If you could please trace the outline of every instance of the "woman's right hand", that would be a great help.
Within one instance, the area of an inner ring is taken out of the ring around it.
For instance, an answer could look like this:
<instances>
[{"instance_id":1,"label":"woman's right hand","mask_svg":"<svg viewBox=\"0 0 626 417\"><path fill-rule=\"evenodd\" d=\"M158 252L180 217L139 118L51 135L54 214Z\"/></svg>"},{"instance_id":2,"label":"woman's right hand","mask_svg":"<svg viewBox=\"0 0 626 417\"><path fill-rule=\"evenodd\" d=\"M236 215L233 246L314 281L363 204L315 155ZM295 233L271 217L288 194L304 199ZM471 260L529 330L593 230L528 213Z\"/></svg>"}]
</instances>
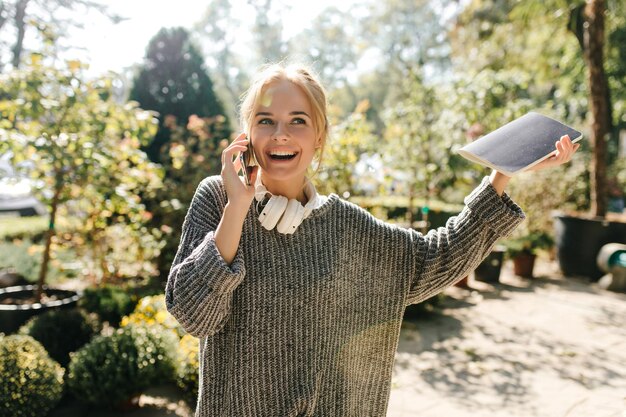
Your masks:
<instances>
[{"instance_id":1,"label":"woman's right hand","mask_svg":"<svg viewBox=\"0 0 626 417\"><path fill-rule=\"evenodd\" d=\"M247 211L254 197L255 189L254 185L247 186L244 181L237 173L242 169L240 160L238 157L240 153L245 151L250 145L245 133L241 133L222 153L222 165L221 174L226 191L229 205L239 208L243 211ZM258 170L258 166L254 166L251 178L251 184L255 183Z\"/></svg>"}]
</instances>

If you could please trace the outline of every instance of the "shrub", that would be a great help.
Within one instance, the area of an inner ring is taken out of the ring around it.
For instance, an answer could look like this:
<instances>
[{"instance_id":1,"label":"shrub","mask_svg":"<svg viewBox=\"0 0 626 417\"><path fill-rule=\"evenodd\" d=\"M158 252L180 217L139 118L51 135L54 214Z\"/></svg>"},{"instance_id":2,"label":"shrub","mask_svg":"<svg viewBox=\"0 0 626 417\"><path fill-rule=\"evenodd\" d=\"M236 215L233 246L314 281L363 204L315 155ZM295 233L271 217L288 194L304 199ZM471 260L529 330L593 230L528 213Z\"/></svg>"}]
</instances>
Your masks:
<instances>
[{"instance_id":1,"label":"shrub","mask_svg":"<svg viewBox=\"0 0 626 417\"><path fill-rule=\"evenodd\" d=\"M95 313L99 316L101 320L109 322L112 326L117 327L123 316L130 314L133 310L136 302L136 298L123 289L112 285L108 285L97 288L90 288L86 289L82 297L79 301L79 307L84 308L86 311Z\"/></svg>"},{"instance_id":2,"label":"shrub","mask_svg":"<svg viewBox=\"0 0 626 417\"><path fill-rule=\"evenodd\" d=\"M177 385L182 389L185 395L185 399L191 403L196 401L198 394L199 364L198 360L199 348L199 343L198 339L186 333L179 342L177 360L178 358Z\"/></svg>"},{"instance_id":3,"label":"shrub","mask_svg":"<svg viewBox=\"0 0 626 417\"><path fill-rule=\"evenodd\" d=\"M185 332L178 322L166 309L164 294L152 296L147 296L140 299L133 313L128 316L123 317L120 324L123 327L133 324L143 324L148 326L159 325L173 331L179 338L183 336Z\"/></svg>"},{"instance_id":4,"label":"shrub","mask_svg":"<svg viewBox=\"0 0 626 417\"><path fill-rule=\"evenodd\" d=\"M73 395L86 403L103 406L113 406L141 392L146 388L154 384L174 380L175 372L175 356L177 340L174 334L157 326L151 327L130 325L108 336L98 336L78 351L72 354L69 366L68 386Z\"/></svg>"},{"instance_id":5,"label":"shrub","mask_svg":"<svg viewBox=\"0 0 626 417\"><path fill-rule=\"evenodd\" d=\"M91 340L100 330L100 324L92 317L78 309L71 309L69 310L53 310L34 317L21 327L19 333L31 336L41 343L51 357L65 367L68 365L70 352L74 352Z\"/></svg>"},{"instance_id":6,"label":"shrub","mask_svg":"<svg viewBox=\"0 0 626 417\"><path fill-rule=\"evenodd\" d=\"M59 364L50 358L42 345L30 336L22 335L13 335L4 337L0 335L0 417L45 416L61 399L63 392L63 378L64 370Z\"/></svg>"},{"instance_id":7,"label":"shrub","mask_svg":"<svg viewBox=\"0 0 626 417\"><path fill-rule=\"evenodd\" d=\"M506 252L509 258L514 258L520 254L537 255L540 250L549 250L554 244L554 240L550 234L543 232L535 232L522 236L505 240L503 243L506 247Z\"/></svg>"}]
</instances>

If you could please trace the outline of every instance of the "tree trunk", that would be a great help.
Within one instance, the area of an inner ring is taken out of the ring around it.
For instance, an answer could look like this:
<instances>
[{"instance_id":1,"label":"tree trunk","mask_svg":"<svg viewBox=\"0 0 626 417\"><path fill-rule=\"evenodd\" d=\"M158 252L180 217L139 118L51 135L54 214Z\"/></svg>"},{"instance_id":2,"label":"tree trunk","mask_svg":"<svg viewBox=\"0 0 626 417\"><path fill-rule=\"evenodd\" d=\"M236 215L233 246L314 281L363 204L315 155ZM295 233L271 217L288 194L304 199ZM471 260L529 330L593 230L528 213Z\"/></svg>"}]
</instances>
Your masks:
<instances>
[{"instance_id":1,"label":"tree trunk","mask_svg":"<svg viewBox=\"0 0 626 417\"><path fill-rule=\"evenodd\" d=\"M49 227L46 233L46 240L42 263L40 269L35 297L38 303L41 299L41 298L46 277L50 258L51 244L52 238L55 232L55 222L60 193L62 188L57 186L53 199L51 212L50 216Z\"/></svg>"},{"instance_id":2,"label":"tree trunk","mask_svg":"<svg viewBox=\"0 0 626 417\"><path fill-rule=\"evenodd\" d=\"M591 167L591 209L595 216L603 217L607 210L607 183L606 176L607 154L607 136L609 132L607 123L608 113L606 98L608 87L603 65L604 29L604 17L606 10L606 0L588 0L585 8L584 53L588 68L588 76L590 96L590 109L592 117L592 123L591 138L594 149Z\"/></svg>"},{"instance_id":3,"label":"tree trunk","mask_svg":"<svg viewBox=\"0 0 626 417\"><path fill-rule=\"evenodd\" d=\"M26 13L26 9L27 5L30 0L20 0L16 3L15 16L15 26L17 30L17 38L15 44L13 48L13 57L12 64L14 69L18 68L21 61L21 57L23 49L23 43L25 35L26 25L25 19Z\"/></svg>"}]
</instances>

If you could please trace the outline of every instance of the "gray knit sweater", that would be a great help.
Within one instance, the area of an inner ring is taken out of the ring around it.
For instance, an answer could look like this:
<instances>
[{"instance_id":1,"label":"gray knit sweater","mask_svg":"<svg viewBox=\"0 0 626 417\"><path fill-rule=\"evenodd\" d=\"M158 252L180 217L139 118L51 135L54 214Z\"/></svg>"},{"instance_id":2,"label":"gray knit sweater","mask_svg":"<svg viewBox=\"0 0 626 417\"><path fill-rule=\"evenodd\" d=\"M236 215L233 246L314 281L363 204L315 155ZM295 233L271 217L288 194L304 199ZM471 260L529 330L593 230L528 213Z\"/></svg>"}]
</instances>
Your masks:
<instances>
[{"instance_id":1,"label":"gray knit sweater","mask_svg":"<svg viewBox=\"0 0 626 417\"><path fill-rule=\"evenodd\" d=\"M169 275L166 290L166 307L187 331L200 339L200 386L196 416L260 417L271 416L385 416L389 397L394 357L405 307L433 296L471 271L490 251L496 240L510 233L524 218L522 210L507 196L499 197L486 178L465 200L466 206L459 215L449 219L445 228L430 231L427 235L387 224L334 194L289 236L264 229L257 219L257 208L252 204L244 223L239 249L230 267L218 253L214 237L227 197L220 176L203 179L198 187L184 222L181 241Z\"/></svg>"}]
</instances>

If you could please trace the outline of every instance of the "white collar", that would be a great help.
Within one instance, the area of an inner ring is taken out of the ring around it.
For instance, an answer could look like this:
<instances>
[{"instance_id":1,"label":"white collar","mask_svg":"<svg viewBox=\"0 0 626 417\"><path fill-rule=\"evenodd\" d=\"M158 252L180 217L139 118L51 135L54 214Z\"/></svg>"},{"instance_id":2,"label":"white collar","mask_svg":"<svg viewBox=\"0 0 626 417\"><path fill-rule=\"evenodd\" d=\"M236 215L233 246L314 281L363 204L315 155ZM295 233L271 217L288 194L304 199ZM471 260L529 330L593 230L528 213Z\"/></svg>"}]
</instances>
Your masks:
<instances>
[{"instance_id":1,"label":"white collar","mask_svg":"<svg viewBox=\"0 0 626 417\"><path fill-rule=\"evenodd\" d=\"M325 196L319 195L311 181L306 176L305 179L304 193L308 200L305 206L304 204L305 213L304 218L306 218L310 215L312 211L320 207L326 199ZM255 181L255 199L259 202L263 201L267 194L274 195L270 192L269 192L262 182L260 172Z\"/></svg>"}]
</instances>

